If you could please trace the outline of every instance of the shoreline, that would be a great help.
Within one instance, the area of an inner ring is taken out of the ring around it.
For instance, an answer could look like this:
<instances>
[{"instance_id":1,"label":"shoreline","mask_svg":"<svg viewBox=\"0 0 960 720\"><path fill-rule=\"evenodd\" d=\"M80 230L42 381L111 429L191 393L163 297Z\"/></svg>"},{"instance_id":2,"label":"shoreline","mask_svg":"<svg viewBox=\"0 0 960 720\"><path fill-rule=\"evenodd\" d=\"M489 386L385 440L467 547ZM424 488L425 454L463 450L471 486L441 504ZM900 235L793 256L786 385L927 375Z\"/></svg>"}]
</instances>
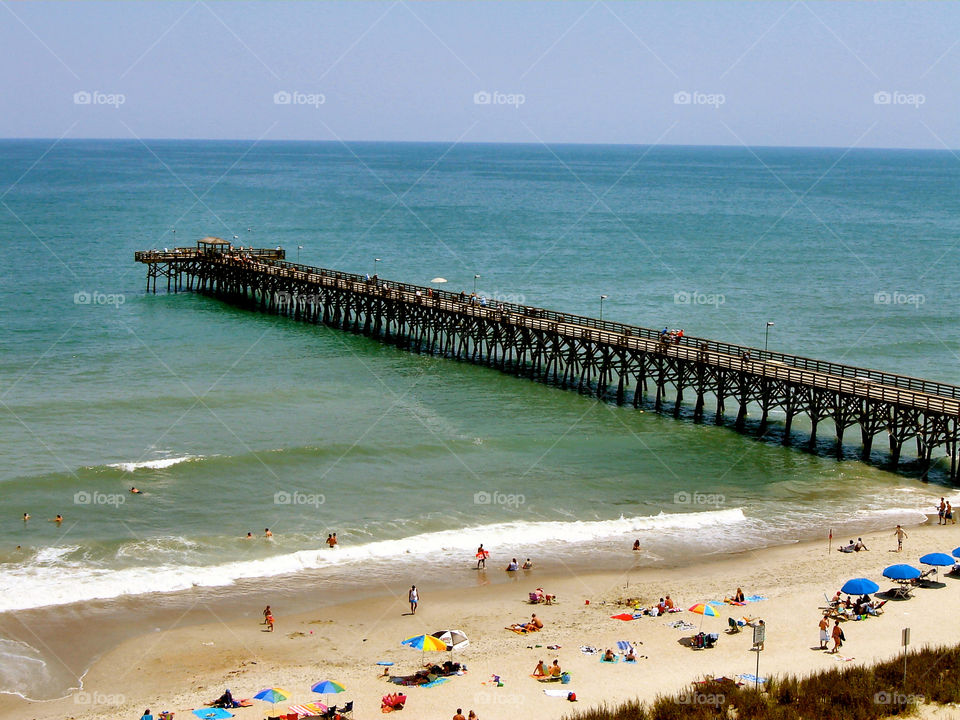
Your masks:
<instances>
[{"instance_id":1,"label":"shoreline","mask_svg":"<svg viewBox=\"0 0 960 720\"><path fill-rule=\"evenodd\" d=\"M745 636L725 636L726 606L718 619L704 619L704 629L722 634L714 650L696 652L678 643L686 634L666 627L660 618L645 618L627 623L611 620L617 597L642 597L647 604L668 592L684 607L706 600L721 600L738 586L770 599L743 609L764 614L770 642L760 673L793 669L806 673L824 662L796 656L816 641L817 606L846 578L863 575L879 581L881 568L894 562L915 562L920 553L960 545L960 530L938 526L929 519L909 528L905 552L892 554L892 531L863 535L871 551L846 555L812 540L717 556L669 568L639 568L629 562L620 571L537 570L510 576L498 567L474 573L473 584L417 583L423 597L418 615L407 616L406 584L387 583L359 598L330 588L292 604L273 589L278 632L264 633L258 619L262 605L234 587L188 607L162 607L171 622L161 626L145 619L163 620L163 612L126 608L140 623L136 631L102 634L102 649L87 669L82 690L54 700L31 701L0 695L0 713L9 718L63 718L62 704L68 703L73 717L92 720L139 712L145 707L183 712L231 687L239 698L251 696L262 687L277 685L296 693L291 701L304 702L318 698L303 690L321 679L336 679L348 686L347 700L356 698L366 717L393 686L377 679L376 658L389 659L408 672L417 668L417 654L399 646L403 637L448 627L463 628L473 643L460 656L471 672L432 689L411 688L408 694L421 707L418 717L449 717L448 704L474 705L482 717L483 703L524 702L554 717L569 710L566 703L542 695L540 685L526 676L546 649L527 650L528 639L535 645L559 644L563 664L574 668L573 688L584 705L680 689L701 674L749 672L755 660ZM899 627L888 621L893 614L912 616L915 645L936 641L927 626L936 623L936 611L916 617L919 606L949 599L960 585L948 577L944 588L917 591L913 600L888 606L885 615L865 622L873 628L888 627L884 637L870 638L857 663L888 657L899 650ZM672 672L650 685L649 673L622 674L632 666L603 667L578 651L579 644L612 645L620 638L644 643L642 653ZM548 626L537 636L519 637L502 627L538 611ZM561 603L552 607L526 605L526 594L538 586L558 595ZM117 610L102 606L94 618L80 618L88 628L117 625ZM76 645L83 634L73 615L54 630ZM480 683L494 673L501 675L510 691L496 695ZM240 710L236 717L257 717L267 706ZM696 624L701 618L685 611L674 616ZM642 681L627 693L619 685L638 678ZM860 633L847 632L852 644L861 645ZM805 642L791 648L798 634Z\"/></svg>"}]
</instances>

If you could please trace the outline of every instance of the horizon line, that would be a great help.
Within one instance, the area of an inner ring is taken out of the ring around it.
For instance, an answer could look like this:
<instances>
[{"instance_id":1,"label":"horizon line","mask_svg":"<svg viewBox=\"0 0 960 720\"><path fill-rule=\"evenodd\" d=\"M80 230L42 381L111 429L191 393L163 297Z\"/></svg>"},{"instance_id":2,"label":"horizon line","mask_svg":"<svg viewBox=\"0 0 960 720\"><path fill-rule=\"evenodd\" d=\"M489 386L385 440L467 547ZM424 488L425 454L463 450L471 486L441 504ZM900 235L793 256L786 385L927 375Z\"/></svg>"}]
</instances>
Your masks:
<instances>
[{"instance_id":1,"label":"horizon line","mask_svg":"<svg viewBox=\"0 0 960 720\"><path fill-rule=\"evenodd\" d=\"M0 137L0 142L31 141L54 142L58 144L81 141L118 142L138 143L143 142L253 142L257 144L280 143L291 143L368 144L447 145L451 144L464 146L483 145L510 145L536 147L576 146L693 148L788 149L833 149L850 151L863 150L919 151L956 153L960 148L938 147L897 147L864 145L860 146L838 145L785 145L724 143L650 143L565 141L553 142L487 141L423 140L318 139L296 138L272 139L242 138L204 138L158 137L131 138L127 137L86 137L66 138L21 136L17 137Z\"/></svg>"}]
</instances>

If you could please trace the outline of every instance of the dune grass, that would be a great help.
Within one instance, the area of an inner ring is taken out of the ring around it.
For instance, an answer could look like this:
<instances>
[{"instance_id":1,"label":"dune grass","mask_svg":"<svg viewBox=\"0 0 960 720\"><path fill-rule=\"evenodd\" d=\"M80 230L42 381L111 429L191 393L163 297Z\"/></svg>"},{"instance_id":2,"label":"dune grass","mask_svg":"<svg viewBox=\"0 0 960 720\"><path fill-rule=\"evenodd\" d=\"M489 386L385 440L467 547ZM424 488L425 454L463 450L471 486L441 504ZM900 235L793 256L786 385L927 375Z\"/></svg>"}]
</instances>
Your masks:
<instances>
[{"instance_id":1,"label":"dune grass","mask_svg":"<svg viewBox=\"0 0 960 720\"><path fill-rule=\"evenodd\" d=\"M926 647L907 655L907 682L903 682L903 657L872 666L837 666L803 677L788 676L772 677L759 692L750 683L739 688L729 680L710 680L694 683L684 693L657 697L650 703L631 701L613 706L606 705L568 715L567 720L714 720L718 718L736 718L743 720L875 720L912 714L919 703L928 702L942 704L960 702L960 646Z\"/></svg>"}]
</instances>

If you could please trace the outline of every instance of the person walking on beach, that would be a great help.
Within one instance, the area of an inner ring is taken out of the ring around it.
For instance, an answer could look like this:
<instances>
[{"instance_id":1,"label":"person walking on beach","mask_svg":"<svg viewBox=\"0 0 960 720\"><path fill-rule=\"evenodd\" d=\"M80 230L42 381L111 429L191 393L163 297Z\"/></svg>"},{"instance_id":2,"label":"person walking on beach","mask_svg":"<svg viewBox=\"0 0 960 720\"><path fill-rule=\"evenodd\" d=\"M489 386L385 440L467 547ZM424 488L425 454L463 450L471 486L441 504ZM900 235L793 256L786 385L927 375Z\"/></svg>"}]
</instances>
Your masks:
<instances>
[{"instance_id":1,"label":"person walking on beach","mask_svg":"<svg viewBox=\"0 0 960 720\"><path fill-rule=\"evenodd\" d=\"M415 585L412 585L410 590L408 594L408 598L410 605L410 614L415 614L416 612L419 600L419 594L417 589Z\"/></svg>"},{"instance_id":2,"label":"person walking on beach","mask_svg":"<svg viewBox=\"0 0 960 720\"><path fill-rule=\"evenodd\" d=\"M946 524L945 521L945 514L946 506L944 497L940 497L940 502L938 508L938 525Z\"/></svg>"},{"instance_id":3,"label":"person walking on beach","mask_svg":"<svg viewBox=\"0 0 960 720\"><path fill-rule=\"evenodd\" d=\"M264 619L262 624L266 624L267 622L267 618L272 614L271 607L270 605L267 605L263 611L263 617Z\"/></svg>"},{"instance_id":4,"label":"person walking on beach","mask_svg":"<svg viewBox=\"0 0 960 720\"><path fill-rule=\"evenodd\" d=\"M944 519L944 524L947 524L947 520L952 524L956 524L956 520L953 516L951 503L948 501L946 503Z\"/></svg>"},{"instance_id":5,"label":"person walking on beach","mask_svg":"<svg viewBox=\"0 0 960 720\"><path fill-rule=\"evenodd\" d=\"M895 532L895 535L898 541L898 546L896 552L901 552L903 540L908 537L906 533L902 529L901 525L897 524Z\"/></svg>"},{"instance_id":6,"label":"person walking on beach","mask_svg":"<svg viewBox=\"0 0 960 720\"><path fill-rule=\"evenodd\" d=\"M485 568L485 562L488 552L484 550L483 544L480 544L477 551L476 556L478 561L477 564L477 569Z\"/></svg>"},{"instance_id":7,"label":"person walking on beach","mask_svg":"<svg viewBox=\"0 0 960 720\"><path fill-rule=\"evenodd\" d=\"M844 636L839 620L836 620L832 631L832 637L834 644L834 646L830 653L836 654L840 647L842 647Z\"/></svg>"},{"instance_id":8,"label":"person walking on beach","mask_svg":"<svg viewBox=\"0 0 960 720\"><path fill-rule=\"evenodd\" d=\"M824 615L819 623L820 649L825 650L827 649L830 636L828 617Z\"/></svg>"},{"instance_id":9,"label":"person walking on beach","mask_svg":"<svg viewBox=\"0 0 960 720\"><path fill-rule=\"evenodd\" d=\"M271 612L266 615L266 623L268 627L268 632L274 632L274 617Z\"/></svg>"}]
</instances>

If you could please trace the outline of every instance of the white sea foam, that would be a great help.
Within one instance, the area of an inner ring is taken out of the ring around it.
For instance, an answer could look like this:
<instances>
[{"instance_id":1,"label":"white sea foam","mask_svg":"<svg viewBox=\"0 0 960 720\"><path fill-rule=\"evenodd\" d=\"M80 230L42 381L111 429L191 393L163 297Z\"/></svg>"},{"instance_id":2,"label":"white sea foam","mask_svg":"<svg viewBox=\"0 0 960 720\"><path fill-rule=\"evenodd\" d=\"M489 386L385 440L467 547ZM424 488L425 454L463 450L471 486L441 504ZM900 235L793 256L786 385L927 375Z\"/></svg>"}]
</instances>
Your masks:
<instances>
[{"instance_id":1,"label":"white sea foam","mask_svg":"<svg viewBox=\"0 0 960 720\"><path fill-rule=\"evenodd\" d=\"M50 680L47 665L37 650L26 643L0 637L0 693L17 695L24 698L29 698L34 691L42 689Z\"/></svg>"},{"instance_id":2,"label":"white sea foam","mask_svg":"<svg viewBox=\"0 0 960 720\"><path fill-rule=\"evenodd\" d=\"M203 456L186 455L177 457L155 459L146 461L134 462L127 462L108 464L107 467L118 469L128 472L133 472L143 469L161 469L173 466L181 463L195 461L203 458Z\"/></svg>"},{"instance_id":3,"label":"white sea foam","mask_svg":"<svg viewBox=\"0 0 960 720\"><path fill-rule=\"evenodd\" d=\"M615 520L512 522L423 533L398 539L381 540L338 548L333 552L327 548L303 550L264 558L205 565L174 562L169 554L157 553L151 565L120 568L69 561L65 557L78 548L50 548L39 553L32 562L10 566L0 571L0 612L12 610L149 593L181 591L193 587L217 587L230 585L239 580L272 577L312 569L403 558L412 561L462 558L466 554L472 555L478 542L510 552L520 548L533 554L534 549L602 541L613 541L646 532L684 537L695 530L698 534L744 523L746 519L740 508L710 511L621 518ZM118 555L144 557L143 543L136 543ZM167 544L176 549L187 549L189 544L172 538Z\"/></svg>"}]
</instances>

